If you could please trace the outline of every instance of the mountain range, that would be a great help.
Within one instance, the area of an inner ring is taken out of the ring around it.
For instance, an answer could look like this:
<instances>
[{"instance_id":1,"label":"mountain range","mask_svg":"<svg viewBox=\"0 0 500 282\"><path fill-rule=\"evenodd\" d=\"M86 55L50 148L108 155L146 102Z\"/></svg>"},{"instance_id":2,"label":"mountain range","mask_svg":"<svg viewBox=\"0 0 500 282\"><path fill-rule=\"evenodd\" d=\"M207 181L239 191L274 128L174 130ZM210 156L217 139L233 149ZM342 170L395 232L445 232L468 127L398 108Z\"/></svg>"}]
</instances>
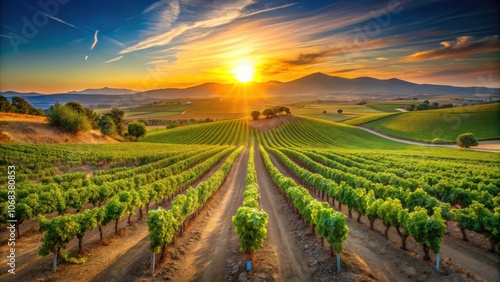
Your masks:
<instances>
[{"instance_id":1,"label":"mountain range","mask_svg":"<svg viewBox=\"0 0 500 282\"><path fill-rule=\"evenodd\" d=\"M422 84L417 84L394 78L384 80L368 77L362 77L350 79L333 76L322 73L315 73L287 82L270 81L261 83L253 82L245 84L248 93L258 93L276 97L283 96L292 97L313 96L317 98L344 100L353 100L366 97L377 98L402 97L416 97L452 94L470 95L479 94L500 95L500 88L470 87L460 87L444 85ZM5 92L0 92L0 94L8 98L15 96L23 97L36 107L47 108L56 102L63 104L70 101L75 101L87 106L95 108L108 107L129 106L169 99L190 98L226 97L237 94L235 84L224 84L210 82L187 88L172 88L158 89L141 92L127 89L104 88L98 89L90 89L53 94L27 93L19 93L11 91Z\"/></svg>"}]
</instances>

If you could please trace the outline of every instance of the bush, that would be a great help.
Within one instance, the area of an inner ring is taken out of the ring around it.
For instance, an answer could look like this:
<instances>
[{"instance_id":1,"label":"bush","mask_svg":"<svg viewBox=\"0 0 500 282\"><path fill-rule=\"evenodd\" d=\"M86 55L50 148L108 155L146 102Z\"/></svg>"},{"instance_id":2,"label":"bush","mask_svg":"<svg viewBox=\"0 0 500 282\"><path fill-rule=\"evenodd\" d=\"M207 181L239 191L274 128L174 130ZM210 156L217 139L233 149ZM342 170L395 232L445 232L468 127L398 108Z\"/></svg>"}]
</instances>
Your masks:
<instances>
[{"instance_id":1,"label":"bush","mask_svg":"<svg viewBox=\"0 0 500 282\"><path fill-rule=\"evenodd\" d=\"M100 118L99 123L99 128L101 132L104 136L110 136L116 134L116 127L114 121L108 115L104 115Z\"/></svg>"},{"instance_id":2,"label":"bush","mask_svg":"<svg viewBox=\"0 0 500 282\"><path fill-rule=\"evenodd\" d=\"M128 125L128 135L137 138L144 136L147 134L147 130L145 125L146 124L135 121Z\"/></svg>"},{"instance_id":3,"label":"bush","mask_svg":"<svg viewBox=\"0 0 500 282\"><path fill-rule=\"evenodd\" d=\"M468 148L472 146L478 146L478 141L474 136L472 133L466 133L459 135L457 138L457 145L462 148Z\"/></svg>"},{"instance_id":4,"label":"bush","mask_svg":"<svg viewBox=\"0 0 500 282\"><path fill-rule=\"evenodd\" d=\"M65 132L76 133L82 131L89 131L91 128L91 126L87 119L85 115L74 111L71 107L67 106L62 106L57 103L49 109L47 116L49 123L49 125L58 127L60 129Z\"/></svg>"},{"instance_id":5,"label":"bush","mask_svg":"<svg viewBox=\"0 0 500 282\"><path fill-rule=\"evenodd\" d=\"M435 138L433 139L432 139L431 143L434 144L442 144L445 142L440 138Z\"/></svg>"},{"instance_id":6,"label":"bush","mask_svg":"<svg viewBox=\"0 0 500 282\"><path fill-rule=\"evenodd\" d=\"M171 124L165 127L168 129L172 129L178 127L178 125L176 124Z\"/></svg>"},{"instance_id":7,"label":"bush","mask_svg":"<svg viewBox=\"0 0 500 282\"><path fill-rule=\"evenodd\" d=\"M257 120L261 114L259 111L252 111L251 113L251 117L255 120Z\"/></svg>"}]
</instances>

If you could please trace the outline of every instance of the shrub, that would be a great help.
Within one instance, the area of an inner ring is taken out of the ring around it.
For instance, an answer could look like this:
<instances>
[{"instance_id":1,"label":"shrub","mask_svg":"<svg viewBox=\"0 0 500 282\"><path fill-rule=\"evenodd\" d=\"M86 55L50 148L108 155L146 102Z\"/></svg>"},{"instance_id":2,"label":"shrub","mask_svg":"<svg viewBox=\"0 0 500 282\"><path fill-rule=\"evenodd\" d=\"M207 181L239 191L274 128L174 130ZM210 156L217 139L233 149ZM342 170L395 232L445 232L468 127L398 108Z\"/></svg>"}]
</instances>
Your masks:
<instances>
[{"instance_id":1,"label":"shrub","mask_svg":"<svg viewBox=\"0 0 500 282\"><path fill-rule=\"evenodd\" d=\"M47 116L49 123L49 125L58 127L60 129L65 132L76 133L82 131L89 131L91 128L91 126L84 114L76 112L71 107L67 106L62 106L57 103L49 109Z\"/></svg>"},{"instance_id":2,"label":"shrub","mask_svg":"<svg viewBox=\"0 0 500 282\"><path fill-rule=\"evenodd\" d=\"M103 115L99 120L99 128L101 132L104 136L110 136L116 134L116 127L113 120L107 115Z\"/></svg>"},{"instance_id":3,"label":"shrub","mask_svg":"<svg viewBox=\"0 0 500 282\"><path fill-rule=\"evenodd\" d=\"M457 138L457 145L462 148L468 148L472 146L478 146L478 141L474 136L472 133L466 133L459 135Z\"/></svg>"},{"instance_id":4,"label":"shrub","mask_svg":"<svg viewBox=\"0 0 500 282\"><path fill-rule=\"evenodd\" d=\"M435 138L433 139L432 139L431 143L434 144L442 144L445 142L440 138Z\"/></svg>"},{"instance_id":5,"label":"shrub","mask_svg":"<svg viewBox=\"0 0 500 282\"><path fill-rule=\"evenodd\" d=\"M147 130L145 125L146 124L135 121L128 125L128 135L137 138L144 136L147 134Z\"/></svg>"}]
</instances>

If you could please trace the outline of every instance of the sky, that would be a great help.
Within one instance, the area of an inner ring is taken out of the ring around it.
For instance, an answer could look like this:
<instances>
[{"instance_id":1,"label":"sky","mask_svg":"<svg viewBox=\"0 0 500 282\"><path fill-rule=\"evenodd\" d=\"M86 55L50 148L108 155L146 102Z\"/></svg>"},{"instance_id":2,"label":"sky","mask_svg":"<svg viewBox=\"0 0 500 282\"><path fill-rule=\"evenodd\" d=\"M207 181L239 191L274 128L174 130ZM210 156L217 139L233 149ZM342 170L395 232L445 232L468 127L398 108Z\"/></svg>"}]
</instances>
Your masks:
<instances>
[{"instance_id":1,"label":"sky","mask_svg":"<svg viewBox=\"0 0 500 282\"><path fill-rule=\"evenodd\" d=\"M140 91L171 87L184 88L208 82L235 83L234 70L242 65L248 65L255 69L254 82L289 81L316 72L348 78L368 76L381 79L398 78L412 82L466 86L500 87L500 71L499 6L496 1L466 0L441 1L427 0L354 1L216 0L24 0L2 0L0 23L0 91L54 93L103 87L124 88Z\"/></svg>"}]
</instances>

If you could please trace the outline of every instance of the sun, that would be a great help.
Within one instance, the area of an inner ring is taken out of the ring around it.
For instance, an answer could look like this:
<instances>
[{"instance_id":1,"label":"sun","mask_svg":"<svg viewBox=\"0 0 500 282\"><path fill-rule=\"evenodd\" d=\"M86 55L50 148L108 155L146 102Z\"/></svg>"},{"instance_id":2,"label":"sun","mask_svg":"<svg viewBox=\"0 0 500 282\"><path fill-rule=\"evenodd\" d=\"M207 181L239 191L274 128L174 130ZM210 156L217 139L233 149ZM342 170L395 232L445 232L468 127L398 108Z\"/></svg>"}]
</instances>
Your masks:
<instances>
[{"instance_id":1,"label":"sun","mask_svg":"<svg viewBox=\"0 0 500 282\"><path fill-rule=\"evenodd\" d=\"M235 69L234 70L234 77L240 82L245 83L251 81L253 81L252 80L254 76L254 69L251 65L247 64L241 64Z\"/></svg>"}]
</instances>

